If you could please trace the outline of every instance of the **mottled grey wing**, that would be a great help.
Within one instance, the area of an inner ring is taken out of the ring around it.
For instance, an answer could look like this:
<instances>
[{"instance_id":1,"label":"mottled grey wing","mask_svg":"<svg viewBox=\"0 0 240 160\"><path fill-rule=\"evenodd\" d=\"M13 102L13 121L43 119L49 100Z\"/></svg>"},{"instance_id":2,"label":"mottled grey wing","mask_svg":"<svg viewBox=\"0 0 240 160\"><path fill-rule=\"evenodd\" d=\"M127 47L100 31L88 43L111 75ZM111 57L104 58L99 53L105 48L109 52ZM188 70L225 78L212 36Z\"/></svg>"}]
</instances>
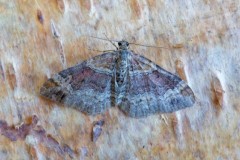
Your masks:
<instances>
[{"instance_id":1,"label":"mottled grey wing","mask_svg":"<svg viewBox=\"0 0 240 160\"><path fill-rule=\"evenodd\" d=\"M163 69L151 61L137 54L131 53L129 57L129 68L128 83L126 87L127 92L125 97L120 105L120 109L121 109L127 114L132 117L143 117L152 114L160 112L165 113L173 112L193 105L195 101L194 93L186 83L177 76Z\"/></svg>"},{"instance_id":2,"label":"mottled grey wing","mask_svg":"<svg viewBox=\"0 0 240 160\"><path fill-rule=\"evenodd\" d=\"M92 58L82 63L75 66L62 71L55 75L46 82L44 84L40 90L40 94L51 99L65 104L68 106L74 107L88 114L93 115L104 112L108 107L111 107L112 97L114 94L111 88L111 81L115 78L112 78L114 74L115 60L117 56L117 52L110 52Z\"/></svg>"}]
</instances>

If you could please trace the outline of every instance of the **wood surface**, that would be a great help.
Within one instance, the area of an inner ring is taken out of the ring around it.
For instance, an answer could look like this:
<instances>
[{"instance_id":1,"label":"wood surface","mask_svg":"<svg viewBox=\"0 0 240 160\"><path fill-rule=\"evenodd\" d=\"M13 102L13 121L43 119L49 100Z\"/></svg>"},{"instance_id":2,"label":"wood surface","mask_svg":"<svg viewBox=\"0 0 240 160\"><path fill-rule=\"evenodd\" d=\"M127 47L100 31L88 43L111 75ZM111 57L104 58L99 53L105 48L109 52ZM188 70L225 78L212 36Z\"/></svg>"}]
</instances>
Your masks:
<instances>
[{"instance_id":1,"label":"wood surface","mask_svg":"<svg viewBox=\"0 0 240 160\"><path fill-rule=\"evenodd\" d=\"M180 1L160 0L123 0L119 1L83 0L17 0L13 1L1 0L0 5L0 142L0 159L14 160L29 159L91 159L107 160L120 159L124 160L147 159L193 159L201 160L240 159L240 98L240 0L234 0L217 1L213 0ZM105 50L114 50L115 48L110 42L90 37L91 36L120 40L124 39L132 43L163 47L159 48L130 45L132 50L150 59L165 69L178 75L187 82L194 92L196 97L196 102L194 106L171 114L155 115L139 119L130 118L125 115L116 107L112 107L104 114L96 116L88 116L71 108L48 100L40 96L39 90L43 83L54 74L96 55ZM96 121L104 121L101 134L95 142L92 141L92 132Z\"/></svg>"}]
</instances>

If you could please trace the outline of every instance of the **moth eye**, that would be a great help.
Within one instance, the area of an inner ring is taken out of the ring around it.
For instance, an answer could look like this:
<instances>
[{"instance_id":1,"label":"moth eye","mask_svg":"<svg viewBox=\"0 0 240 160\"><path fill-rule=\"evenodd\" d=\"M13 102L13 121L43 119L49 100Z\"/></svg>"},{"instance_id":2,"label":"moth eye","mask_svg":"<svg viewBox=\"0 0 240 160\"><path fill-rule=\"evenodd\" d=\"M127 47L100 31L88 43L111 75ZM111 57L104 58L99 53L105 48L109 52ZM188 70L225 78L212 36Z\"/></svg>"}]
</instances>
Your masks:
<instances>
[{"instance_id":1,"label":"moth eye","mask_svg":"<svg viewBox=\"0 0 240 160\"><path fill-rule=\"evenodd\" d=\"M118 45L121 46L123 44L120 42L118 42Z\"/></svg>"},{"instance_id":2,"label":"moth eye","mask_svg":"<svg viewBox=\"0 0 240 160\"><path fill-rule=\"evenodd\" d=\"M126 45L129 46L129 44L130 43L126 42Z\"/></svg>"}]
</instances>

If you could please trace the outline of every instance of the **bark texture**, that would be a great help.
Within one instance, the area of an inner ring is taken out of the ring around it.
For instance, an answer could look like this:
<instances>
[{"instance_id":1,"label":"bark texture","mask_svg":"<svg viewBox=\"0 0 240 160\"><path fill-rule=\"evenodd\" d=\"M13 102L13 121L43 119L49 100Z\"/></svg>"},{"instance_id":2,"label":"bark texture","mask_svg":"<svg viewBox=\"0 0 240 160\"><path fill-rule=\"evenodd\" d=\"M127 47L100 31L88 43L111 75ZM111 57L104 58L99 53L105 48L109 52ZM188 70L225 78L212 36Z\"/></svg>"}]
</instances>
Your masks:
<instances>
[{"instance_id":1,"label":"bark texture","mask_svg":"<svg viewBox=\"0 0 240 160\"><path fill-rule=\"evenodd\" d=\"M0 2L0 141L0 159L125 159L236 159L240 159L240 101L239 97L240 93L240 2L228 0L223 1L209 0L183 1L126 0L122 1L78 0L17 0L13 1L4 0ZM135 45L129 47L136 52L145 56L172 73L177 73L182 79L186 80L196 96L196 102L193 107L170 114L165 114L163 120L160 114L141 119L137 119L125 116L118 108L112 107L104 114L96 116L89 116L60 104L48 100L40 96L39 90L43 83L54 74L60 71L101 53L100 51L116 49L109 41L92 38L90 36L105 38L105 34L111 40L127 40L128 42L154 46L160 46L165 48L144 47ZM93 141L93 129L97 121L105 121L100 127L97 139Z\"/></svg>"}]
</instances>

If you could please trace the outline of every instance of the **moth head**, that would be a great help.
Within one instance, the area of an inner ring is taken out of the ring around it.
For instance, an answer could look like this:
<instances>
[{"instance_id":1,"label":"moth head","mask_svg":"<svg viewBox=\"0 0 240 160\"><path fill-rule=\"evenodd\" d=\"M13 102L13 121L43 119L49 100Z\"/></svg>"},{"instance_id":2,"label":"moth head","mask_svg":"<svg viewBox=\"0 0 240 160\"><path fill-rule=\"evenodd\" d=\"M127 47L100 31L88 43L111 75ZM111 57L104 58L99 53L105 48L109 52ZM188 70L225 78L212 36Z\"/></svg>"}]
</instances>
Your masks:
<instances>
[{"instance_id":1,"label":"moth head","mask_svg":"<svg viewBox=\"0 0 240 160\"><path fill-rule=\"evenodd\" d=\"M119 41L118 44L120 50L125 50L129 49L129 43L127 41L121 40L123 41Z\"/></svg>"}]
</instances>

